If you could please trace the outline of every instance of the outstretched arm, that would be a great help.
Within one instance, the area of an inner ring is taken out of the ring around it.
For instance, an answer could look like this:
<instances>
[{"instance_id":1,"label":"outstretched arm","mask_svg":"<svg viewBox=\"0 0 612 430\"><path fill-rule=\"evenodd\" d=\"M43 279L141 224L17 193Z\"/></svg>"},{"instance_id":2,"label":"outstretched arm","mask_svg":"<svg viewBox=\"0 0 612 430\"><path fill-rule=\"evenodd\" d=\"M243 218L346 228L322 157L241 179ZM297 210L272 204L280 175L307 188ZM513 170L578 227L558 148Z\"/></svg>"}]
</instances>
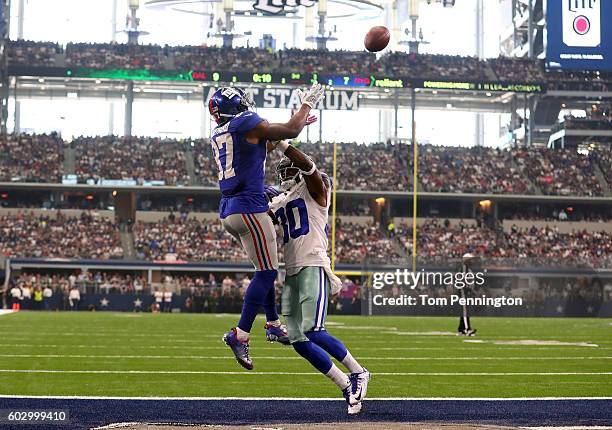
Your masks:
<instances>
[{"instance_id":1,"label":"outstretched arm","mask_svg":"<svg viewBox=\"0 0 612 430\"><path fill-rule=\"evenodd\" d=\"M302 130L308 123L310 112L323 96L324 90L320 84L315 84L305 93L300 93L302 104L298 112L293 115L287 123L275 123L271 124L266 121L263 121L246 133L247 140L258 141L261 139L266 139L272 141L276 141L286 139L292 139L298 136Z\"/></svg>"}]
</instances>

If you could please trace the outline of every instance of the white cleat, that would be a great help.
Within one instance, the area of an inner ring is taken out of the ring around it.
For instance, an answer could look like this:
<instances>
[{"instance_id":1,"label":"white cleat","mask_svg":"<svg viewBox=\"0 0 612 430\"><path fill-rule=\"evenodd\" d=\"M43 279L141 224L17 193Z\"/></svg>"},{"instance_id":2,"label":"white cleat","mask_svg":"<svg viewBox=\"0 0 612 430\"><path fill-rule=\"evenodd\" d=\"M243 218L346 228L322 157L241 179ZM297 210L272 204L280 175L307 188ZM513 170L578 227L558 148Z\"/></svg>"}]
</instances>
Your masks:
<instances>
[{"instance_id":1,"label":"white cleat","mask_svg":"<svg viewBox=\"0 0 612 430\"><path fill-rule=\"evenodd\" d=\"M360 402L354 405L348 405L348 413L349 415L358 414L361 412L362 408L362 403Z\"/></svg>"},{"instance_id":2,"label":"white cleat","mask_svg":"<svg viewBox=\"0 0 612 430\"><path fill-rule=\"evenodd\" d=\"M361 403L365 399L367 392L368 384L371 377L369 371L365 367L361 373L354 373L349 376L353 384L352 396L357 403Z\"/></svg>"}]
</instances>

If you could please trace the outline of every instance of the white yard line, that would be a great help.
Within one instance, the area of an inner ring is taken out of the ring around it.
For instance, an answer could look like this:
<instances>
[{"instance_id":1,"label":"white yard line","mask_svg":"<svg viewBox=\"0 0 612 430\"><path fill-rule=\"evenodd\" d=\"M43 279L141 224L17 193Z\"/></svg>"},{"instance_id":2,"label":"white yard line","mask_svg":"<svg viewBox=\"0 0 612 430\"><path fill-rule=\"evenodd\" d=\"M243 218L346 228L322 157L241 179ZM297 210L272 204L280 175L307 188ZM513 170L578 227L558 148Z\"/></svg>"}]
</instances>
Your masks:
<instances>
[{"instance_id":1,"label":"white yard line","mask_svg":"<svg viewBox=\"0 0 612 430\"><path fill-rule=\"evenodd\" d=\"M85 344L49 344L27 343L2 343L2 346L11 347L42 348L81 348L102 349L129 348L130 350L137 349L180 349L191 350L195 349L212 350L227 350L227 346L222 345L220 341L218 346L194 346L182 345L178 346L168 345L133 345L135 344L115 345ZM383 351L419 351L448 350L448 348L442 347L377 347L376 350ZM513 350L518 350L522 351L527 350L531 351L538 350L551 350L560 351L559 346L537 347L528 347L506 346L499 348L491 344L484 344L484 346L493 347L493 349L506 351ZM256 351L266 350L272 350L279 351L279 346L255 346ZM453 350L471 351L475 351L475 347L454 347ZM358 350L371 349L363 345L356 345L351 347L351 350ZM583 347L568 347L564 345L563 351L572 350L579 350L584 351ZM612 350L610 347L601 347L597 350Z\"/></svg>"},{"instance_id":2,"label":"white yard line","mask_svg":"<svg viewBox=\"0 0 612 430\"><path fill-rule=\"evenodd\" d=\"M6 395L0 394L0 398L31 399L48 399L69 400L73 399L100 400L149 400L153 401L164 400L180 401L187 400L216 400L220 401L229 400L260 401L280 400L295 401L339 401L344 402L345 400L341 398L293 397L179 397L153 396L149 397L135 396L74 396L32 395L18 395L10 394ZM501 398L479 397L398 397L372 398L368 397L368 401L473 401L549 401L594 400L608 400L612 401L612 397L515 397Z\"/></svg>"},{"instance_id":3,"label":"white yard line","mask_svg":"<svg viewBox=\"0 0 612 430\"><path fill-rule=\"evenodd\" d=\"M575 360L612 360L612 356L588 356L570 357L566 356L544 357L449 357L385 357L359 356L361 360L402 361L476 361L482 360L495 361L517 360L521 361L528 360L543 361L550 360L560 361ZM92 359L99 358L143 359L227 359L230 355L216 356L188 355L129 355L113 354L109 355L103 354L96 355L84 354L0 354L0 358L90 358ZM303 360L303 358L295 355L287 356L276 356L253 356L257 359L272 360ZM292 350L286 350L292 354ZM268 348L271 349L279 349L277 348Z\"/></svg>"},{"instance_id":4,"label":"white yard line","mask_svg":"<svg viewBox=\"0 0 612 430\"><path fill-rule=\"evenodd\" d=\"M267 375L301 375L308 376L315 375L320 376L319 372L282 372L278 371L266 372L240 371L186 371L146 370L65 370L43 369L0 369L0 373L69 374L152 374L199 375ZM377 372L373 375L380 376L590 376L612 376L612 372Z\"/></svg>"}]
</instances>

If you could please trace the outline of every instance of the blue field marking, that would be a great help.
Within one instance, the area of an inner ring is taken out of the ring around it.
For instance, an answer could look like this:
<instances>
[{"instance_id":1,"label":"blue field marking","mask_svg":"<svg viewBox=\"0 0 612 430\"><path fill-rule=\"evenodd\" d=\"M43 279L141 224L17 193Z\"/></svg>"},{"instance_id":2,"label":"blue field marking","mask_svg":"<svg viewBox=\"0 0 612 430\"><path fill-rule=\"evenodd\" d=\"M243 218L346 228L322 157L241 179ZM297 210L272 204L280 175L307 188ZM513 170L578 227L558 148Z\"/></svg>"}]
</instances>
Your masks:
<instances>
[{"instance_id":1,"label":"blue field marking","mask_svg":"<svg viewBox=\"0 0 612 430\"><path fill-rule=\"evenodd\" d=\"M68 410L70 414L70 427L55 425L34 427L53 429L67 428L82 429L122 422L141 422L199 424L258 424L368 421L373 422L426 422L488 424L515 426L612 426L612 399L569 399L547 400L536 399L522 400L467 400L455 399L433 400L369 400L364 403L364 412L356 416L347 416L345 402L341 400L331 400L227 399L188 400L184 399L155 399L85 398L30 398L0 397L0 410ZM35 428L27 425L9 426L2 422L0 429L14 429Z\"/></svg>"}]
</instances>

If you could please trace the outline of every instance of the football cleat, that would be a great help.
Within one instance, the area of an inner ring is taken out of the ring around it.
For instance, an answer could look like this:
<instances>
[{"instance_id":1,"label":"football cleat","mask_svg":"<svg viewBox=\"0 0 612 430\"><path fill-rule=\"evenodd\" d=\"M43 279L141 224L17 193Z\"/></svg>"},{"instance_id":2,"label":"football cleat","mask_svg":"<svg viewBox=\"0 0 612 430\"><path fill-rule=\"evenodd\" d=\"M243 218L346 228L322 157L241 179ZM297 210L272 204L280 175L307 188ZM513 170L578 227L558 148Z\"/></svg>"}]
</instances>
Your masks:
<instances>
[{"instance_id":1,"label":"football cleat","mask_svg":"<svg viewBox=\"0 0 612 430\"><path fill-rule=\"evenodd\" d=\"M238 339L236 329L232 328L230 332L224 334L222 338L225 344L230 347L238 363L243 367L248 370L253 370L253 364L249 354L249 342L243 342Z\"/></svg>"},{"instance_id":2,"label":"football cleat","mask_svg":"<svg viewBox=\"0 0 612 430\"><path fill-rule=\"evenodd\" d=\"M360 402L354 405L348 405L348 413L349 415L358 414L361 412L362 408L362 403Z\"/></svg>"},{"instance_id":3,"label":"football cleat","mask_svg":"<svg viewBox=\"0 0 612 430\"><path fill-rule=\"evenodd\" d=\"M466 336L471 337L476 336L476 329L466 329L468 330L459 331L457 332L457 336Z\"/></svg>"},{"instance_id":4,"label":"football cleat","mask_svg":"<svg viewBox=\"0 0 612 430\"><path fill-rule=\"evenodd\" d=\"M356 405L358 403L354 398L352 393L353 389L353 383L351 380L351 384L342 390L342 393L344 398L348 405L349 410L349 414L350 412L351 407Z\"/></svg>"},{"instance_id":5,"label":"football cleat","mask_svg":"<svg viewBox=\"0 0 612 430\"><path fill-rule=\"evenodd\" d=\"M271 324L268 323L264 326L266 334L266 337L269 342L278 342L284 345L290 345L290 340L287 331L286 326L283 325L279 326L275 326Z\"/></svg>"},{"instance_id":6,"label":"football cleat","mask_svg":"<svg viewBox=\"0 0 612 430\"><path fill-rule=\"evenodd\" d=\"M350 375L350 379L352 384L352 396L356 404L360 404L365 398L367 393L368 384L370 379L370 375L369 371L365 368L363 368L363 371L359 373L354 373ZM360 406L358 411L352 413L357 413L361 410ZM349 413L351 413L350 408L349 409Z\"/></svg>"}]
</instances>

